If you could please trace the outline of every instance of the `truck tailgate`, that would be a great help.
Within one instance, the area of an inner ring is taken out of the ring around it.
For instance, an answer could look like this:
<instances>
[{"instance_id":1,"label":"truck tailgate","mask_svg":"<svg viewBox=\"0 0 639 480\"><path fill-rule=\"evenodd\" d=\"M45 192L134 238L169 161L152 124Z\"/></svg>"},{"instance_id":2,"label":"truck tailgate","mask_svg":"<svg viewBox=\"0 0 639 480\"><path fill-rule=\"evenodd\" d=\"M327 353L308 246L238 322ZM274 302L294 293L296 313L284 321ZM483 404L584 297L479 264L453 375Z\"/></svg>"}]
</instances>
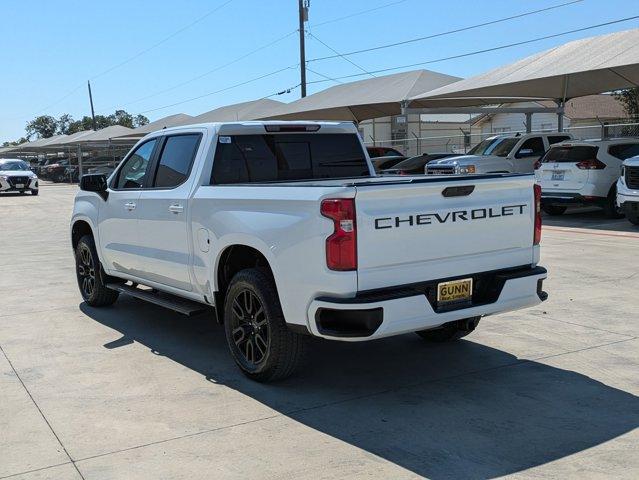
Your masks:
<instances>
[{"instance_id":1,"label":"truck tailgate","mask_svg":"<svg viewBox=\"0 0 639 480\"><path fill-rule=\"evenodd\" d=\"M359 291L381 288L531 264L533 260L534 208L533 175L512 175L500 176L488 175L456 179L446 178L421 179L409 184L377 184L356 186L356 205L358 264L358 287Z\"/></svg>"}]
</instances>

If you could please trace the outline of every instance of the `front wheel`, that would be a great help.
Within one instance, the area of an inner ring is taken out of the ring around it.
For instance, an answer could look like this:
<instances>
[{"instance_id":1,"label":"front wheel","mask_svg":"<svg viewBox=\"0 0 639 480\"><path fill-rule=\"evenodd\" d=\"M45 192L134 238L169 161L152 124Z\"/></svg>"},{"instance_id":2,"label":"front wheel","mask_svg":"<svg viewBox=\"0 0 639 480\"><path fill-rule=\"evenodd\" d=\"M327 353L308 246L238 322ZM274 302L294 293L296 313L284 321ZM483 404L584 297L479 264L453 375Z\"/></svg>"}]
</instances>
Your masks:
<instances>
[{"instance_id":1,"label":"front wheel","mask_svg":"<svg viewBox=\"0 0 639 480\"><path fill-rule=\"evenodd\" d=\"M438 343L454 341L463 338L475 330L480 321L480 317L473 317L469 318L447 323L437 328L414 332L427 341Z\"/></svg>"},{"instance_id":2,"label":"front wheel","mask_svg":"<svg viewBox=\"0 0 639 480\"><path fill-rule=\"evenodd\" d=\"M551 216L558 216L564 214L568 207L562 206L549 205L545 205L541 207L544 212Z\"/></svg>"},{"instance_id":3,"label":"front wheel","mask_svg":"<svg viewBox=\"0 0 639 480\"><path fill-rule=\"evenodd\" d=\"M39 193L39 189L32 189L31 192L32 195L37 196Z\"/></svg>"},{"instance_id":4,"label":"front wheel","mask_svg":"<svg viewBox=\"0 0 639 480\"><path fill-rule=\"evenodd\" d=\"M104 282L105 275L102 272L93 237L89 235L85 235L78 242L75 253L76 263L76 274L79 288L82 296L86 303L94 307L98 307L112 305L118 298L119 292L107 288Z\"/></svg>"},{"instance_id":5,"label":"front wheel","mask_svg":"<svg viewBox=\"0 0 639 480\"><path fill-rule=\"evenodd\" d=\"M626 217L630 223L634 224L635 225L639 225L639 208L635 208L633 209L630 204L626 204L625 213Z\"/></svg>"},{"instance_id":6,"label":"front wheel","mask_svg":"<svg viewBox=\"0 0 639 480\"><path fill-rule=\"evenodd\" d=\"M251 379L262 382L267 382L286 378L294 372L303 359L306 348L306 338L289 330L286 326L273 279L264 271L257 269L247 269L239 272L234 276L226 293L224 308L224 322L227 341L233 358L244 374Z\"/></svg>"},{"instance_id":7,"label":"front wheel","mask_svg":"<svg viewBox=\"0 0 639 480\"><path fill-rule=\"evenodd\" d=\"M617 189L613 188L606 199L603 207L604 213L607 218L616 219L624 217L624 214L618 206L616 202L616 190Z\"/></svg>"}]
</instances>

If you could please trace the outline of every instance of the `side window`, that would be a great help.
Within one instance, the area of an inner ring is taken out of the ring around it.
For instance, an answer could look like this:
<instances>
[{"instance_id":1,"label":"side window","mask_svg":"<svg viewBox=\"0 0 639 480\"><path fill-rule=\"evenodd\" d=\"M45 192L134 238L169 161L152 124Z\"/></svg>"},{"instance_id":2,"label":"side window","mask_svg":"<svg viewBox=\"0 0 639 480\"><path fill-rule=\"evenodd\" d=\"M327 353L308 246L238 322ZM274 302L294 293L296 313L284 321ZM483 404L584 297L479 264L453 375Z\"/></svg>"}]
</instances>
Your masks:
<instances>
[{"instance_id":1,"label":"side window","mask_svg":"<svg viewBox=\"0 0 639 480\"><path fill-rule=\"evenodd\" d=\"M562 142L568 140L572 137L568 136L548 136L548 141L550 146L551 145Z\"/></svg>"},{"instance_id":2,"label":"side window","mask_svg":"<svg viewBox=\"0 0 639 480\"><path fill-rule=\"evenodd\" d=\"M608 150L608 153L612 156L620 160L625 160L625 159L639 155L639 144L635 143L626 143L624 144L611 145Z\"/></svg>"},{"instance_id":3,"label":"side window","mask_svg":"<svg viewBox=\"0 0 639 480\"><path fill-rule=\"evenodd\" d=\"M167 137L161 152L159 159L158 166L153 184L154 187L165 188L173 188L183 183L187 179L197 151L202 134L187 134Z\"/></svg>"},{"instance_id":4,"label":"side window","mask_svg":"<svg viewBox=\"0 0 639 480\"><path fill-rule=\"evenodd\" d=\"M125 162L119 171L116 186L117 189L139 189L143 187L146 175L148 164L158 139L153 139L139 146Z\"/></svg>"},{"instance_id":5,"label":"side window","mask_svg":"<svg viewBox=\"0 0 639 480\"><path fill-rule=\"evenodd\" d=\"M516 156L519 158L530 156L540 156L544 154L545 150L543 140L541 137L533 137L526 140L522 145L518 151Z\"/></svg>"}]
</instances>

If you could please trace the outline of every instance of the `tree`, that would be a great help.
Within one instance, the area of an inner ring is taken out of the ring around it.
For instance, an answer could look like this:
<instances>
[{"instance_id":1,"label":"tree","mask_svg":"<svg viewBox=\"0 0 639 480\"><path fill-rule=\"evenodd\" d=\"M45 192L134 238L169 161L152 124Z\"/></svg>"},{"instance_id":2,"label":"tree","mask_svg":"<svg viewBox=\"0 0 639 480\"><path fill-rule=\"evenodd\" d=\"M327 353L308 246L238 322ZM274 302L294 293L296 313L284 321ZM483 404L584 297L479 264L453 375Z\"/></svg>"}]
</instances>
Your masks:
<instances>
[{"instance_id":1,"label":"tree","mask_svg":"<svg viewBox=\"0 0 639 480\"><path fill-rule=\"evenodd\" d=\"M58 134L64 134L69 135L69 130L74 121L72 116L68 114L62 114L57 121L57 128L56 130Z\"/></svg>"},{"instance_id":2,"label":"tree","mask_svg":"<svg viewBox=\"0 0 639 480\"><path fill-rule=\"evenodd\" d=\"M140 127L148 124L149 123L149 119L145 116L141 114L139 114L135 116L134 121L133 123L134 127Z\"/></svg>"},{"instance_id":3,"label":"tree","mask_svg":"<svg viewBox=\"0 0 639 480\"><path fill-rule=\"evenodd\" d=\"M41 138L47 138L51 137L56 133L57 127L57 121L54 117L47 115L39 116L30 122L28 122L25 128L26 136L30 141L32 137Z\"/></svg>"},{"instance_id":4,"label":"tree","mask_svg":"<svg viewBox=\"0 0 639 480\"><path fill-rule=\"evenodd\" d=\"M635 117L639 116L639 88L632 88L614 92L614 98L622 104L624 109L626 113L629 117Z\"/></svg>"},{"instance_id":5,"label":"tree","mask_svg":"<svg viewBox=\"0 0 639 480\"><path fill-rule=\"evenodd\" d=\"M28 138L22 137L21 138L15 141L7 141L3 142L2 147L8 147L20 145L20 144L25 143L29 140L26 139Z\"/></svg>"}]
</instances>

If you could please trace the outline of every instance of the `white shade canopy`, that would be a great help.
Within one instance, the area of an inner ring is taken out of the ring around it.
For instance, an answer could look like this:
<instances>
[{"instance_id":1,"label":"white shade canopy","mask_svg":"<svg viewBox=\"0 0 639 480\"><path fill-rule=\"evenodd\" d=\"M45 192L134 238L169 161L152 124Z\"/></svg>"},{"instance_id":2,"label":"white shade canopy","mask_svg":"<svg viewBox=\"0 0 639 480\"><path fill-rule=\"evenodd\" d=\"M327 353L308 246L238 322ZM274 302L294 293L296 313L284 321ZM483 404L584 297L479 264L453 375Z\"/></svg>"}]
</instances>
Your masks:
<instances>
[{"instance_id":1,"label":"white shade canopy","mask_svg":"<svg viewBox=\"0 0 639 480\"><path fill-rule=\"evenodd\" d=\"M361 121L368 119L400 114L402 103L413 96L458 81L460 78L427 70L416 70L388 75L337 85L301 99L285 105L273 114L262 118L280 119Z\"/></svg>"},{"instance_id":2,"label":"white shade canopy","mask_svg":"<svg viewBox=\"0 0 639 480\"><path fill-rule=\"evenodd\" d=\"M254 120L269 115L286 104L274 100L265 98L246 102L238 103L217 108L194 117L188 122L193 124L211 122L238 121L245 121Z\"/></svg>"},{"instance_id":3,"label":"white shade canopy","mask_svg":"<svg viewBox=\"0 0 639 480\"><path fill-rule=\"evenodd\" d=\"M78 135L77 137L70 139L66 139L59 145L75 145L98 144L104 144L123 136L130 135L134 130L130 128L119 125L114 125L95 131L91 131L83 135ZM81 134L85 132L77 132Z\"/></svg>"},{"instance_id":4,"label":"white shade canopy","mask_svg":"<svg viewBox=\"0 0 639 480\"><path fill-rule=\"evenodd\" d=\"M412 97L410 106L414 108L470 106L502 103L532 99L548 99L561 100L606 92L619 89L639 86L639 28L570 42L476 76L459 81Z\"/></svg>"},{"instance_id":5,"label":"white shade canopy","mask_svg":"<svg viewBox=\"0 0 639 480\"><path fill-rule=\"evenodd\" d=\"M183 113L179 113L164 117L137 128L126 134L125 137L133 139L140 138L152 132L166 128L184 124L192 123L194 117Z\"/></svg>"}]
</instances>

